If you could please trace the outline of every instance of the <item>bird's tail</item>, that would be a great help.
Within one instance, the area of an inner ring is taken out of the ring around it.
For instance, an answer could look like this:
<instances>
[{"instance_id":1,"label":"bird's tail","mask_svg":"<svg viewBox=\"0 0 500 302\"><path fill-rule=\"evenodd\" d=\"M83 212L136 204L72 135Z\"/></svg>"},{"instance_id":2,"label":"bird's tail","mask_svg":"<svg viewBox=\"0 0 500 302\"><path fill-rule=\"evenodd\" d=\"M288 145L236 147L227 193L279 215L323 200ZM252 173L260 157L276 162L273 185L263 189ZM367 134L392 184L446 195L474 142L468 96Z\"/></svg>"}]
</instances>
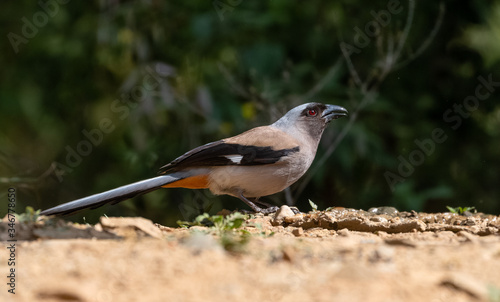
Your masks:
<instances>
[{"instance_id":1,"label":"bird's tail","mask_svg":"<svg viewBox=\"0 0 500 302\"><path fill-rule=\"evenodd\" d=\"M126 185L101 193L93 195L62 204L52 208L45 210L40 213L42 215L63 215L72 213L84 209L89 208L93 209L104 205L108 203L114 204L127 199L153 191L159 189L163 186L183 179L188 176L181 172L178 172L167 175L163 175Z\"/></svg>"}]
</instances>

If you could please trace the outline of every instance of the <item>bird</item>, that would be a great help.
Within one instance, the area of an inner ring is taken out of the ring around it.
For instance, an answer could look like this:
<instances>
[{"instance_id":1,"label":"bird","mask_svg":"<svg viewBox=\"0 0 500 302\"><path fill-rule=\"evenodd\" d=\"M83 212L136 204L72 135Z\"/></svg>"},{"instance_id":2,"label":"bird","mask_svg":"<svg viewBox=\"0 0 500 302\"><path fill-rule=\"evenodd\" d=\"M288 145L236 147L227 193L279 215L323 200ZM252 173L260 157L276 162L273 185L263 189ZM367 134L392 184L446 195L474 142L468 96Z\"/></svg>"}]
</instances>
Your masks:
<instances>
[{"instance_id":1,"label":"bird","mask_svg":"<svg viewBox=\"0 0 500 302\"><path fill-rule=\"evenodd\" d=\"M341 106L312 102L297 106L289 111L274 123L254 128L235 136L223 139L194 148L160 168L157 176L69 202L41 211L40 215L68 215L87 208L93 209L109 203L114 204L162 188L208 189L215 195L228 195L239 198L256 213L271 214L279 208L258 200L261 197L271 195L282 191L297 181L308 169L314 160L321 137L326 127L331 121L348 115L348 111Z\"/></svg>"}]
</instances>

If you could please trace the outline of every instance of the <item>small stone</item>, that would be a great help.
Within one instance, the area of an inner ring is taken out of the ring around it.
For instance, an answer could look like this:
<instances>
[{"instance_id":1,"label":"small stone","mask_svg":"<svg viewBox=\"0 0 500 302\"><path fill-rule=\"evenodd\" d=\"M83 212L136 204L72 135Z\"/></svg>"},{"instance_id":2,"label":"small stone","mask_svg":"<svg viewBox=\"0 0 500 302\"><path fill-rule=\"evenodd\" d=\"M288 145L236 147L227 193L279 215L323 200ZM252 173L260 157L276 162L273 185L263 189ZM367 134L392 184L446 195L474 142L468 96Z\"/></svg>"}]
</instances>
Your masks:
<instances>
[{"instance_id":1,"label":"small stone","mask_svg":"<svg viewBox=\"0 0 500 302\"><path fill-rule=\"evenodd\" d=\"M384 206L380 207L373 207L368 210L368 212L375 214L379 214L396 215L399 211L395 208L393 207Z\"/></svg>"},{"instance_id":2,"label":"small stone","mask_svg":"<svg viewBox=\"0 0 500 302\"><path fill-rule=\"evenodd\" d=\"M342 230L338 230L337 233L339 235L344 237L348 237L350 235L350 231L347 229L340 229Z\"/></svg>"},{"instance_id":3,"label":"small stone","mask_svg":"<svg viewBox=\"0 0 500 302\"><path fill-rule=\"evenodd\" d=\"M291 208L285 205L284 205L279 208L279 209L275 214L274 220L273 221L273 225L278 225L282 224L283 220L288 217L294 216L295 214L291 209Z\"/></svg>"},{"instance_id":4,"label":"small stone","mask_svg":"<svg viewBox=\"0 0 500 302\"><path fill-rule=\"evenodd\" d=\"M97 223L94 227L95 230L99 232L103 232L104 231L101 224L99 223Z\"/></svg>"},{"instance_id":5,"label":"small stone","mask_svg":"<svg viewBox=\"0 0 500 302\"><path fill-rule=\"evenodd\" d=\"M299 227L297 228L296 228L292 230L292 234L297 237L303 236L304 235L304 231L303 228Z\"/></svg>"}]
</instances>

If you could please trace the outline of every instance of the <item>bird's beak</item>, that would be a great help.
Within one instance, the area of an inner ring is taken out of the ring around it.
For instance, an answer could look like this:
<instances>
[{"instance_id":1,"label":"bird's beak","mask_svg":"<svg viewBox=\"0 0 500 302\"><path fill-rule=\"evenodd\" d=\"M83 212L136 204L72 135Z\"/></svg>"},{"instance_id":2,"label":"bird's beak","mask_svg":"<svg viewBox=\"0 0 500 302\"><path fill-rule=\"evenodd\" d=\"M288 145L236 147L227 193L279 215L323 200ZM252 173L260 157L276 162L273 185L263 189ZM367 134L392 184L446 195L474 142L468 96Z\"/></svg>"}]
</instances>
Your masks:
<instances>
[{"instance_id":1,"label":"bird's beak","mask_svg":"<svg viewBox=\"0 0 500 302\"><path fill-rule=\"evenodd\" d=\"M327 123L334 119L337 119L341 117L346 116L348 115L348 111L344 108L340 106L326 104L327 108L323 111L322 117Z\"/></svg>"}]
</instances>

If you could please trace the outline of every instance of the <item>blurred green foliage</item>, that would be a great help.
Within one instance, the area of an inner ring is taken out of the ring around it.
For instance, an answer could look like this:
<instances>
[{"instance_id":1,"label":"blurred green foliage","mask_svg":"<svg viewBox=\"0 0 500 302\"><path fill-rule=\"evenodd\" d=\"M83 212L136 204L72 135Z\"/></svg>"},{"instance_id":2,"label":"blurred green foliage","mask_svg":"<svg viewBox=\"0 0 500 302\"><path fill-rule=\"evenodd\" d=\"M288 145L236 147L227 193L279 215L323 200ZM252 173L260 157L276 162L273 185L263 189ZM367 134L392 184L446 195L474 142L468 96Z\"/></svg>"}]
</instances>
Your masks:
<instances>
[{"instance_id":1,"label":"blurred green foliage","mask_svg":"<svg viewBox=\"0 0 500 302\"><path fill-rule=\"evenodd\" d=\"M0 44L0 198L6 201L7 187L17 187L17 207L44 208L156 175L157 168L196 146L272 122L296 105L314 100L344 106L351 112L351 122L346 119L335 121L325 132L316 160L309 174L311 181L301 185L307 177L292 186L288 200L304 210L310 198L321 207L342 206L367 209L372 206L393 205L402 210L444 211L446 206L471 205L484 212L499 213L500 145L500 87L496 87L454 130L455 122L446 121L443 114L477 93L478 76L500 83L500 1L435 2L429 1L263 1L114 1L20 0L4 2L0 12L3 37ZM84 214L91 223L100 215L140 215L173 226L178 219L185 220L209 209L214 212L224 207L232 209L245 207L239 200L229 197L216 197L204 191L171 189L158 191L122 203L73 216L78 221ZM385 175L388 171L399 175L400 156L409 161L411 152L419 150L414 140L430 139L435 128L442 128L446 137L403 181L388 185ZM285 203L285 193L265 198L279 204ZM342 42L358 49L347 56L340 47ZM398 12L385 14L391 7Z\"/></svg>"}]
</instances>

